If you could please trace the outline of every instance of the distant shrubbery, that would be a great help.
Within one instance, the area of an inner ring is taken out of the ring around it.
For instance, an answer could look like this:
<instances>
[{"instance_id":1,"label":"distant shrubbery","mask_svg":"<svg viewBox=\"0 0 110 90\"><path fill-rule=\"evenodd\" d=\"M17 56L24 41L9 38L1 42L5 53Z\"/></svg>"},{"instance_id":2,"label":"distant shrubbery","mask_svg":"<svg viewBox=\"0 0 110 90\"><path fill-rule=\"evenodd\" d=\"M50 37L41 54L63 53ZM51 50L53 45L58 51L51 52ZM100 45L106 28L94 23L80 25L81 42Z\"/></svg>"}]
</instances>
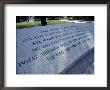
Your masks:
<instances>
[{"instance_id":1,"label":"distant shrubbery","mask_svg":"<svg viewBox=\"0 0 110 90\"><path fill-rule=\"evenodd\" d=\"M19 28L25 28L35 26L43 26L53 24L57 24L68 23L65 21L59 21L64 19L65 20L72 20L73 22L73 20L88 21L94 21L94 16L16 16L16 23L17 23L16 27Z\"/></svg>"},{"instance_id":2,"label":"distant shrubbery","mask_svg":"<svg viewBox=\"0 0 110 90\"><path fill-rule=\"evenodd\" d=\"M35 21L40 21L44 18L50 20L59 20L63 19L72 20L83 20L90 21L94 21L94 16L17 16L16 19L17 24L19 22L29 21L31 18Z\"/></svg>"},{"instance_id":3,"label":"distant shrubbery","mask_svg":"<svg viewBox=\"0 0 110 90\"><path fill-rule=\"evenodd\" d=\"M94 16L67 16L68 20L79 20L90 21L94 21Z\"/></svg>"}]
</instances>

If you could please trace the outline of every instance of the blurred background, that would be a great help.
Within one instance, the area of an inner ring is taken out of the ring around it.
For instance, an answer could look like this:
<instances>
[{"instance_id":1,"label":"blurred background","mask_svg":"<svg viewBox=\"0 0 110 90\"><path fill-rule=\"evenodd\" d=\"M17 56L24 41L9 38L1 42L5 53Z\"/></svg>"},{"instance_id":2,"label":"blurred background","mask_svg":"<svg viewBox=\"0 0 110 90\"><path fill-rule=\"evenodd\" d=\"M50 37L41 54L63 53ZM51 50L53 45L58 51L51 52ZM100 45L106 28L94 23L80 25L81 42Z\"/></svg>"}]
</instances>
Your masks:
<instances>
[{"instance_id":1,"label":"blurred background","mask_svg":"<svg viewBox=\"0 0 110 90\"><path fill-rule=\"evenodd\" d=\"M94 16L16 16L16 26L17 30L19 28L26 28L36 26L44 26L53 24L57 24L72 23L89 23L94 21Z\"/></svg>"}]
</instances>

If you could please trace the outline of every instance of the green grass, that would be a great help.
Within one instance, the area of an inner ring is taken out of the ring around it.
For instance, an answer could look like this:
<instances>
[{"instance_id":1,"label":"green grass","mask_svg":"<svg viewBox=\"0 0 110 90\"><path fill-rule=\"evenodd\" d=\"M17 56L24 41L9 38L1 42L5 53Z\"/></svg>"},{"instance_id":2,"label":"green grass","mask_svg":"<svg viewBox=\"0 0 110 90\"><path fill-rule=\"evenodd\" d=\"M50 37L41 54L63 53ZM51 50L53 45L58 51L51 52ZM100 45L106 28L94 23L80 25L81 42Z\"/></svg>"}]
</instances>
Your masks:
<instances>
[{"instance_id":1,"label":"green grass","mask_svg":"<svg viewBox=\"0 0 110 90\"><path fill-rule=\"evenodd\" d=\"M41 26L41 22L39 21L35 21L37 22L21 22L16 24L16 27L17 29L20 28L18 29L23 28L27 28L35 26ZM48 20L47 25L58 24L60 24L69 23L66 21L54 20Z\"/></svg>"},{"instance_id":2,"label":"green grass","mask_svg":"<svg viewBox=\"0 0 110 90\"><path fill-rule=\"evenodd\" d=\"M54 20L49 20L48 23L48 25L55 24L60 24L69 23L66 21Z\"/></svg>"},{"instance_id":3,"label":"green grass","mask_svg":"<svg viewBox=\"0 0 110 90\"><path fill-rule=\"evenodd\" d=\"M36 21L38 22L21 22L16 24L16 28L26 28L36 26L40 26L41 25L40 21Z\"/></svg>"}]
</instances>

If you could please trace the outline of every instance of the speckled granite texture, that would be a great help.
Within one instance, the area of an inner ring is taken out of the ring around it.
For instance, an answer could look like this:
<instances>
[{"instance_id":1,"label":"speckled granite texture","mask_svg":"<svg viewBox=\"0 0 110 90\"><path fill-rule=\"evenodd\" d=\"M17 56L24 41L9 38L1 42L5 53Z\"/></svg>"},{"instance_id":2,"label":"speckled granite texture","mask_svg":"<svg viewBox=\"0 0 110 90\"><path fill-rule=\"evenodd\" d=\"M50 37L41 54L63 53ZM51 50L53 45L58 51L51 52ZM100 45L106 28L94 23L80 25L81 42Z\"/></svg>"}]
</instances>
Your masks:
<instances>
[{"instance_id":1,"label":"speckled granite texture","mask_svg":"<svg viewBox=\"0 0 110 90\"><path fill-rule=\"evenodd\" d=\"M90 50L79 58L77 59L79 60L77 60L70 65L63 71L62 70L61 74L94 74L94 63L93 65L94 59L94 48Z\"/></svg>"},{"instance_id":2,"label":"speckled granite texture","mask_svg":"<svg viewBox=\"0 0 110 90\"><path fill-rule=\"evenodd\" d=\"M94 23L70 23L66 24L60 24L43 26L20 29L17 29L16 32L16 74L58 74L65 70L68 67L75 62L77 62L79 59L80 57L80 63L76 64L78 68L74 68L74 66L68 70L65 74L76 73L78 74L86 72L84 73L89 73L89 71L85 71L85 70L89 70L89 66L94 60L94 50L92 50L94 47ZM90 52L92 53L87 53Z\"/></svg>"}]
</instances>

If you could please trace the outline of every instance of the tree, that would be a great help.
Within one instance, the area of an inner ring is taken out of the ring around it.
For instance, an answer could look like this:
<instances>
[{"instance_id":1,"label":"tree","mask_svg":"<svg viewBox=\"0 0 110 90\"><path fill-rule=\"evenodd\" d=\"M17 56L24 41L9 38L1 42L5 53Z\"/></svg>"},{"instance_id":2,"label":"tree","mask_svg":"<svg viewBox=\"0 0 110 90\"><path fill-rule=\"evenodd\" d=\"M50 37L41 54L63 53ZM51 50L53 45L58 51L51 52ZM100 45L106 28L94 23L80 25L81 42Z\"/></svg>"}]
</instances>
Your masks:
<instances>
[{"instance_id":1,"label":"tree","mask_svg":"<svg viewBox=\"0 0 110 90\"><path fill-rule=\"evenodd\" d=\"M28 20L30 18L27 16L17 16L16 19L17 24L19 22L23 22Z\"/></svg>"},{"instance_id":2,"label":"tree","mask_svg":"<svg viewBox=\"0 0 110 90\"><path fill-rule=\"evenodd\" d=\"M39 21L41 16L34 16L34 20L37 21Z\"/></svg>"},{"instance_id":3,"label":"tree","mask_svg":"<svg viewBox=\"0 0 110 90\"><path fill-rule=\"evenodd\" d=\"M40 17L42 26L43 26L47 25L46 18L46 16L42 16Z\"/></svg>"},{"instance_id":4,"label":"tree","mask_svg":"<svg viewBox=\"0 0 110 90\"><path fill-rule=\"evenodd\" d=\"M20 16L17 16L16 19L16 23L20 22Z\"/></svg>"}]
</instances>

